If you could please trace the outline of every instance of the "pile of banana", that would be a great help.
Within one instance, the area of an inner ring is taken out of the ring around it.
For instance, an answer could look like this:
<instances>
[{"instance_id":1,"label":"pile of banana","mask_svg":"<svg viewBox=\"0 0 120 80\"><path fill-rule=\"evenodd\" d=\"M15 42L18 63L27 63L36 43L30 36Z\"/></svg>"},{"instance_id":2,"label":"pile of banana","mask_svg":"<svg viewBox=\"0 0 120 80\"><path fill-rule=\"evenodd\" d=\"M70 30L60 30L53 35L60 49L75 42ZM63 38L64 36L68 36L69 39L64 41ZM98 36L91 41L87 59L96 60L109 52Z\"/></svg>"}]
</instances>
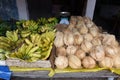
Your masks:
<instances>
[{"instance_id":1,"label":"pile of banana","mask_svg":"<svg viewBox=\"0 0 120 80\"><path fill-rule=\"evenodd\" d=\"M6 36L0 36L0 55L2 54L3 56L2 58L0 57L0 61L1 60L9 58L16 58L26 61L30 62L34 62L38 60L46 60L50 55L50 53L52 49L53 42L55 37L55 33L56 31L54 27L57 23L57 19L55 18L51 18L45 19L47 18L42 18L37 21L31 20L25 20L19 21L17 22L17 26L18 28L16 30L12 31L8 31L6 32Z\"/></svg>"}]
</instances>

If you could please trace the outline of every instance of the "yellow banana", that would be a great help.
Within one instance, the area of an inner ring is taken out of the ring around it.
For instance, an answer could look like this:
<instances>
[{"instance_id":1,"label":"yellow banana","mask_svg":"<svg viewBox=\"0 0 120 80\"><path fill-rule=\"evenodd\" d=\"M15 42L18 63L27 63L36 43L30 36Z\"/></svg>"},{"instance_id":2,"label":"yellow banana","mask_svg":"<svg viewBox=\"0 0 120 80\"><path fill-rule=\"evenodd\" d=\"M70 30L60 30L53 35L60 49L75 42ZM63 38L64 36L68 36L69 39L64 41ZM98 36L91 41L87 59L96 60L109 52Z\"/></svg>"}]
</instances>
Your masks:
<instances>
[{"instance_id":1,"label":"yellow banana","mask_svg":"<svg viewBox=\"0 0 120 80\"><path fill-rule=\"evenodd\" d=\"M33 43L34 43L36 39L36 38L35 34L31 34L30 36L32 44Z\"/></svg>"},{"instance_id":2,"label":"yellow banana","mask_svg":"<svg viewBox=\"0 0 120 80\"><path fill-rule=\"evenodd\" d=\"M30 45L34 45L33 44L30 40L26 38L25 40L26 44Z\"/></svg>"},{"instance_id":3,"label":"yellow banana","mask_svg":"<svg viewBox=\"0 0 120 80\"><path fill-rule=\"evenodd\" d=\"M21 33L21 35L23 38L28 37L31 33L32 32L27 32L25 33Z\"/></svg>"},{"instance_id":4,"label":"yellow banana","mask_svg":"<svg viewBox=\"0 0 120 80\"><path fill-rule=\"evenodd\" d=\"M6 47L12 47L8 44L3 42L0 42L0 45Z\"/></svg>"},{"instance_id":5,"label":"yellow banana","mask_svg":"<svg viewBox=\"0 0 120 80\"><path fill-rule=\"evenodd\" d=\"M2 42L9 43L10 41L7 37L1 36L0 37L0 42Z\"/></svg>"},{"instance_id":6,"label":"yellow banana","mask_svg":"<svg viewBox=\"0 0 120 80\"><path fill-rule=\"evenodd\" d=\"M28 52L29 54L34 52L38 50L39 48L40 47L36 46L34 47Z\"/></svg>"},{"instance_id":7,"label":"yellow banana","mask_svg":"<svg viewBox=\"0 0 120 80\"><path fill-rule=\"evenodd\" d=\"M13 40L15 43L18 39L18 30L14 31L13 32Z\"/></svg>"},{"instance_id":8,"label":"yellow banana","mask_svg":"<svg viewBox=\"0 0 120 80\"><path fill-rule=\"evenodd\" d=\"M23 45L18 49L18 52L23 53L25 53L27 46L25 44L21 44Z\"/></svg>"},{"instance_id":9,"label":"yellow banana","mask_svg":"<svg viewBox=\"0 0 120 80\"><path fill-rule=\"evenodd\" d=\"M47 51L42 53L43 57L41 57L41 60L46 60L50 55L52 48L52 47L51 45Z\"/></svg>"},{"instance_id":10,"label":"yellow banana","mask_svg":"<svg viewBox=\"0 0 120 80\"><path fill-rule=\"evenodd\" d=\"M26 52L24 53L30 53L28 52L32 49L33 45L28 45L26 49Z\"/></svg>"},{"instance_id":11,"label":"yellow banana","mask_svg":"<svg viewBox=\"0 0 120 80\"><path fill-rule=\"evenodd\" d=\"M7 38L11 41L13 41L13 36L12 32L8 31L6 33Z\"/></svg>"}]
</instances>

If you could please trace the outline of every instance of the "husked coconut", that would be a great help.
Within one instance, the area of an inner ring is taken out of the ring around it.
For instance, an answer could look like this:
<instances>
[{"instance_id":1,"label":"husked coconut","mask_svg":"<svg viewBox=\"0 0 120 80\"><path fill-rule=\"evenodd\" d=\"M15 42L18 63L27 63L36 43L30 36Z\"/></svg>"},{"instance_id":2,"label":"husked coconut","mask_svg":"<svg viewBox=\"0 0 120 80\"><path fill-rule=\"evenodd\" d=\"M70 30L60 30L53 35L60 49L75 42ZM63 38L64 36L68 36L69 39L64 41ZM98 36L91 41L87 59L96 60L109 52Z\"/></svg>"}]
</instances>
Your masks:
<instances>
[{"instance_id":1,"label":"husked coconut","mask_svg":"<svg viewBox=\"0 0 120 80\"><path fill-rule=\"evenodd\" d=\"M105 52L103 46L101 45L97 46L96 46L93 48L92 49L90 52L90 56L96 60L97 61L102 61L103 60L105 56Z\"/></svg>"},{"instance_id":2,"label":"husked coconut","mask_svg":"<svg viewBox=\"0 0 120 80\"><path fill-rule=\"evenodd\" d=\"M85 51L84 51L80 49L78 49L75 54L79 59L83 59L86 55Z\"/></svg>"},{"instance_id":3,"label":"husked coconut","mask_svg":"<svg viewBox=\"0 0 120 80\"><path fill-rule=\"evenodd\" d=\"M56 55L59 56L66 56L66 51L65 47L57 47L56 50Z\"/></svg>"},{"instance_id":4,"label":"husked coconut","mask_svg":"<svg viewBox=\"0 0 120 80\"><path fill-rule=\"evenodd\" d=\"M78 29L81 35L82 34L87 34L88 33L88 29L85 25L85 24L80 25L83 26Z\"/></svg>"},{"instance_id":5,"label":"husked coconut","mask_svg":"<svg viewBox=\"0 0 120 80\"><path fill-rule=\"evenodd\" d=\"M94 68L96 65L96 63L94 59L89 56L87 56L83 58L82 63L83 67L86 68Z\"/></svg>"},{"instance_id":6,"label":"husked coconut","mask_svg":"<svg viewBox=\"0 0 120 80\"><path fill-rule=\"evenodd\" d=\"M92 47L92 43L90 41L84 40L81 45L81 49L85 51L85 52L89 52L90 51Z\"/></svg>"},{"instance_id":7,"label":"husked coconut","mask_svg":"<svg viewBox=\"0 0 120 80\"><path fill-rule=\"evenodd\" d=\"M63 33L59 31L56 32L56 37L54 41L55 48L56 47L62 47L64 45L63 38Z\"/></svg>"},{"instance_id":8,"label":"husked coconut","mask_svg":"<svg viewBox=\"0 0 120 80\"><path fill-rule=\"evenodd\" d=\"M71 31L70 30L66 30L65 32L64 30L64 41L65 45L72 45L74 42L74 37Z\"/></svg>"},{"instance_id":9,"label":"husked coconut","mask_svg":"<svg viewBox=\"0 0 120 80\"><path fill-rule=\"evenodd\" d=\"M68 61L70 62L68 62L70 67L73 69L77 69L81 68L81 61L77 56L73 55L69 55L68 57Z\"/></svg>"},{"instance_id":10,"label":"husked coconut","mask_svg":"<svg viewBox=\"0 0 120 80\"><path fill-rule=\"evenodd\" d=\"M70 45L72 46L68 46L66 50L67 54L67 55L74 54L75 54L75 53L78 48L78 46L76 46Z\"/></svg>"},{"instance_id":11,"label":"husked coconut","mask_svg":"<svg viewBox=\"0 0 120 80\"><path fill-rule=\"evenodd\" d=\"M108 57L106 57L101 61L99 62L99 66L103 68L112 68L113 66L113 62L112 58Z\"/></svg>"},{"instance_id":12,"label":"husked coconut","mask_svg":"<svg viewBox=\"0 0 120 80\"><path fill-rule=\"evenodd\" d=\"M92 20L91 19L87 17L83 17L83 19L87 27L92 27L93 23L94 24Z\"/></svg>"},{"instance_id":13,"label":"husked coconut","mask_svg":"<svg viewBox=\"0 0 120 80\"><path fill-rule=\"evenodd\" d=\"M113 67L119 69L120 67L120 55L117 56L111 59L113 59Z\"/></svg>"},{"instance_id":14,"label":"husked coconut","mask_svg":"<svg viewBox=\"0 0 120 80\"><path fill-rule=\"evenodd\" d=\"M64 56L59 56L55 58L55 64L58 69L63 69L67 67L68 65L68 58Z\"/></svg>"},{"instance_id":15,"label":"husked coconut","mask_svg":"<svg viewBox=\"0 0 120 80\"><path fill-rule=\"evenodd\" d=\"M93 36L89 33L88 33L84 35L84 39L88 41L92 41L93 40Z\"/></svg>"},{"instance_id":16,"label":"husked coconut","mask_svg":"<svg viewBox=\"0 0 120 80\"><path fill-rule=\"evenodd\" d=\"M96 25L93 25L93 26L89 28L89 30L90 34L94 37L98 36L99 32L99 31Z\"/></svg>"},{"instance_id":17,"label":"husked coconut","mask_svg":"<svg viewBox=\"0 0 120 80\"><path fill-rule=\"evenodd\" d=\"M112 58L117 56L119 49L118 51L119 48L115 46L106 46L108 45L104 46L104 48L106 56L111 57Z\"/></svg>"},{"instance_id":18,"label":"husked coconut","mask_svg":"<svg viewBox=\"0 0 120 80\"><path fill-rule=\"evenodd\" d=\"M95 37L91 42L92 42L93 46L103 45L102 44L101 39L99 37Z\"/></svg>"},{"instance_id":19,"label":"husked coconut","mask_svg":"<svg viewBox=\"0 0 120 80\"><path fill-rule=\"evenodd\" d=\"M80 45L81 44L83 40L83 36L82 35L81 36L79 32L75 32L73 33L74 39L74 45Z\"/></svg>"},{"instance_id":20,"label":"husked coconut","mask_svg":"<svg viewBox=\"0 0 120 80\"><path fill-rule=\"evenodd\" d=\"M116 40L114 35L106 33L104 34L102 34L103 39L102 42L104 45L111 45L112 44L114 46L118 46L119 44Z\"/></svg>"},{"instance_id":21,"label":"husked coconut","mask_svg":"<svg viewBox=\"0 0 120 80\"><path fill-rule=\"evenodd\" d=\"M70 21L71 24L76 25L77 20L76 16L71 16Z\"/></svg>"}]
</instances>

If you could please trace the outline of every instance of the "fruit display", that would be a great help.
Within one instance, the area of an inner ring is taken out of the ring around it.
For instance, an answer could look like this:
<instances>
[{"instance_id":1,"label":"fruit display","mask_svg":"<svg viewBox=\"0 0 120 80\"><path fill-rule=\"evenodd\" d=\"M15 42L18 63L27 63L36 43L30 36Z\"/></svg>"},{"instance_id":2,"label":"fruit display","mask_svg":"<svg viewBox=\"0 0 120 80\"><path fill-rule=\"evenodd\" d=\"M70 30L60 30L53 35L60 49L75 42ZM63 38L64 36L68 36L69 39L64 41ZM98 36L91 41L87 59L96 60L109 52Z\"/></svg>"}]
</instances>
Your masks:
<instances>
[{"instance_id":1,"label":"fruit display","mask_svg":"<svg viewBox=\"0 0 120 80\"><path fill-rule=\"evenodd\" d=\"M55 37L54 44L56 48L56 50L55 55L56 53L55 61L55 65L57 69L65 69L70 67L72 69L92 69L96 67L97 66L101 68L120 68L120 46L114 35L108 33L102 30L100 27L96 26L94 22L88 18L87 17L75 16L71 16L70 23L70 24L65 26L64 24L60 24L56 26L57 31Z\"/></svg>"},{"instance_id":2,"label":"fruit display","mask_svg":"<svg viewBox=\"0 0 120 80\"><path fill-rule=\"evenodd\" d=\"M54 27L57 23L57 19L53 17L54 18L47 18L49 19L43 18L41 18L41 19L37 21L31 20L23 20L16 22L17 28L16 30L11 31L7 31L5 36L0 36L0 55L1 55L5 54L6 55L2 57L4 58L0 58L1 60L4 59L18 59L28 62L35 62L39 60L47 60L50 55L52 48L55 36L55 33L56 31Z\"/></svg>"}]
</instances>

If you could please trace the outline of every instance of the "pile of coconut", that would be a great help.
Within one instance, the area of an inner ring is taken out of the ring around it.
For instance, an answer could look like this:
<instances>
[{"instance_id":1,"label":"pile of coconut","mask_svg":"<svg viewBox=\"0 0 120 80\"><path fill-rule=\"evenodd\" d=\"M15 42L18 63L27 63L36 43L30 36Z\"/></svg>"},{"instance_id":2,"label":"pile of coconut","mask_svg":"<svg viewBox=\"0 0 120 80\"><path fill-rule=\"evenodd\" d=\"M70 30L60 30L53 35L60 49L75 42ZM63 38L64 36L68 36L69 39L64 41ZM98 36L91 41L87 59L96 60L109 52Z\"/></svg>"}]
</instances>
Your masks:
<instances>
[{"instance_id":1,"label":"pile of coconut","mask_svg":"<svg viewBox=\"0 0 120 80\"><path fill-rule=\"evenodd\" d=\"M59 28L56 33L56 37L54 41L54 44L56 48L56 51L55 64L58 69L63 69L68 67L68 66L72 68L72 69L89 68L94 68L97 66L105 68L120 68L120 49L119 44L114 35L110 34L106 32L104 32L98 27L93 23L93 21L86 17L76 16L72 16L70 20L70 24L66 27L63 25L59 25Z\"/></svg>"}]
</instances>

